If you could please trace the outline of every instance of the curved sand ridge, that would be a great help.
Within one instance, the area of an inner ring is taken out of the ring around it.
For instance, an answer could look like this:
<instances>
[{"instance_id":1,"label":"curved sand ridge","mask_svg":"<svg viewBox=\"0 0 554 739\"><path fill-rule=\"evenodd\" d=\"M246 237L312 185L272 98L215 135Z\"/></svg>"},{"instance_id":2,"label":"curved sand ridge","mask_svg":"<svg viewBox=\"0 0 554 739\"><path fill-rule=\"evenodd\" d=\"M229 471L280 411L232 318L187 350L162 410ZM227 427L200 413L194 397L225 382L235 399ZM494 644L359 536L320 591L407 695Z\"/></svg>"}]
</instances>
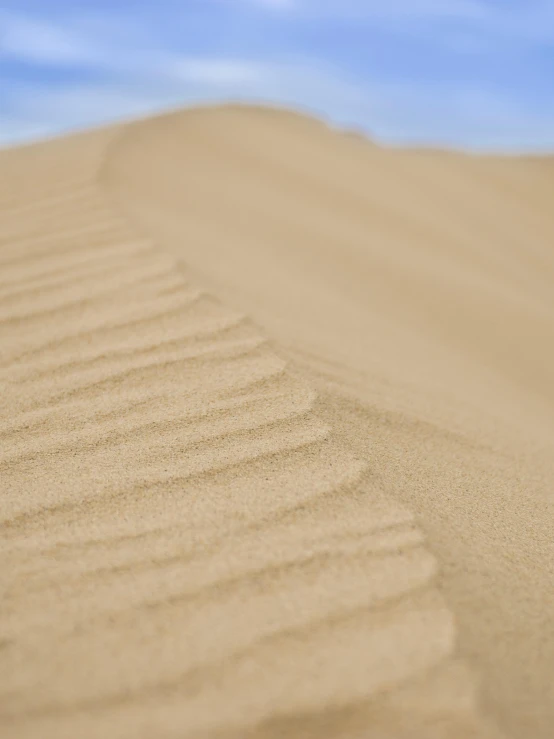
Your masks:
<instances>
[{"instance_id":1,"label":"curved sand ridge","mask_svg":"<svg viewBox=\"0 0 554 739\"><path fill-rule=\"evenodd\" d=\"M240 286L231 268L227 287L218 284L232 257L234 231L229 227L229 257L211 252L206 234L227 228L224 198L204 214L189 194L225 185L224 172L190 172L195 184L182 190L181 169L197 150L203 156L216 144L208 135L205 147L176 147L184 124L201 119L203 132L215 113L203 111L1 153L0 216L0 379L5 400L1 421L2 545L5 579L2 618L0 722L12 736L366 737L498 737L498 733L477 709L474 678L457 654L454 618L437 588L437 567L408 508L395 498L409 497L391 486L385 468L402 465L394 456L419 457L422 450L372 424L352 394L372 383L345 366L345 378L332 373L326 353L299 353L294 332L287 351L272 349L249 315L280 340L278 327L258 310L247 289L238 313ZM287 115L243 110L219 112L232 141L232 125L275 119L287 136ZM255 293L263 264L252 252L245 278ZM184 270L170 254L174 248L186 263L189 252L197 274ZM285 294L305 274L291 271L279 288ZM245 170L232 158L237 189L245 180ZM255 209L234 212L242 227ZM174 167L162 155L173 147ZM294 126L316 126L293 116ZM378 413L390 413L387 395ZM344 346L336 345L340 368ZM229 290L225 304L215 298Z\"/></svg>"},{"instance_id":2,"label":"curved sand ridge","mask_svg":"<svg viewBox=\"0 0 554 739\"><path fill-rule=\"evenodd\" d=\"M459 651L470 658L482 679L481 702L511 736L550 738L554 721L554 450L554 274L553 157L471 156L452 152L385 149L333 131L321 123L284 111L232 108L192 111L137 123L120 142L103 173L103 181L134 222L189 266L201 282L227 302L251 316L318 391L317 413L332 425L341 443L366 462L392 496L414 511L440 564L440 585L457 617Z\"/></svg>"}]
</instances>

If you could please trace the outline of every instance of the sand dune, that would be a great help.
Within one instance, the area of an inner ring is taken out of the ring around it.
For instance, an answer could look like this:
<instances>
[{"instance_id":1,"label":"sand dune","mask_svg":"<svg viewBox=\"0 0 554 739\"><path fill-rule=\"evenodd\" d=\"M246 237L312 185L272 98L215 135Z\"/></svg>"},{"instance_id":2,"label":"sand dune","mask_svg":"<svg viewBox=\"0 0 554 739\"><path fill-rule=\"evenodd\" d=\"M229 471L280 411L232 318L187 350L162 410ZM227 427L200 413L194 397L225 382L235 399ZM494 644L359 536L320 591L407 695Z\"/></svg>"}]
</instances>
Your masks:
<instances>
[{"instance_id":1,"label":"sand dune","mask_svg":"<svg viewBox=\"0 0 554 739\"><path fill-rule=\"evenodd\" d=\"M2 601L0 644L0 728L8 737L110 737L419 739L549 737L554 716L554 414L554 215L554 166L549 158L476 157L446 152L386 150L291 112L232 106L183 112L0 153L0 440Z\"/></svg>"}]
</instances>

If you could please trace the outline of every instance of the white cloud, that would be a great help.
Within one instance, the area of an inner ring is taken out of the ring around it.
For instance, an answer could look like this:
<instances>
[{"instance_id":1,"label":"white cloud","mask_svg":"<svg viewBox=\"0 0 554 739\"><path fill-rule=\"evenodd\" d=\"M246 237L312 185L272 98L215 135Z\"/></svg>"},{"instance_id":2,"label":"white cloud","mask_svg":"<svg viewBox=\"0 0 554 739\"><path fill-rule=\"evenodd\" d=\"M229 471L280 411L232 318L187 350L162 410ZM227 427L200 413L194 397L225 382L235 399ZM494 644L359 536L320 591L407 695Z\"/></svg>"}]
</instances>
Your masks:
<instances>
[{"instance_id":1,"label":"white cloud","mask_svg":"<svg viewBox=\"0 0 554 739\"><path fill-rule=\"evenodd\" d=\"M260 81L262 71L260 65L253 63L234 59L200 58L186 58L175 60L165 67L168 74L189 82L221 86L246 84Z\"/></svg>"},{"instance_id":2,"label":"white cloud","mask_svg":"<svg viewBox=\"0 0 554 739\"><path fill-rule=\"evenodd\" d=\"M554 113L539 115L521 109L516 100L479 87L453 87L446 84L415 87L407 82L385 82L376 76L365 80L363 85L354 83L334 68L305 60L292 60L286 63L246 59L202 58L176 56L172 58L165 57L161 65L150 64L150 75L102 85L67 85L58 89L37 89L19 86L6 90L6 101L11 112L0 124L0 137L7 141L30 139L63 131L152 113L185 105L233 100L291 106L322 117L335 125L368 131L368 135L384 142L484 147L507 150L525 147L538 149L554 147Z\"/></svg>"},{"instance_id":3,"label":"white cloud","mask_svg":"<svg viewBox=\"0 0 554 739\"><path fill-rule=\"evenodd\" d=\"M519 106L516 91L486 88L485 83L448 85L447 75L442 75L443 83L384 78L378 70L367 70L362 78L319 60L282 54L276 57L206 54L184 54L164 42L164 27L150 28L139 12L131 18L110 15L87 18L69 15L49 24L36 17L0 13L0 55L41 65L61 65L74 69L85 64L100 81L73 85L58 78L55 84L39 81L25 85L3 82L0 139L8 141L135 116L185 104L236 99L294 106L328 118L331 122L364 129L384 140L464 145L472 142L492 146L554 146L554 104L546 105L535 114ZM289 19L303 18L329 27L331 16L383 24L397 30L405 27L434 43L449 43L475 50L487 48L490 32L508 38L516 22L512 17L497 23L498 10L482 0L389 0L385 5L374 0L297 0L293 3L280 0L213 0L244 7L250 3L289 9ZM533 12L522 25L525 40L535 34L549 7L537 0L528 0ZM437 32L437 26L454 18L454 35ZM417 19L425 20L417 31ZM554 2L550 7L554 22Z\"/></svg>"},{"instance_id":4,"label":"white cloud","mask_svg":"<svg viewBox=\"0 0 554 739\"><path fill-rule=\"evenodd\" d=\"M0 19L0 56L35 63L72 65L78 62L93 62L98 59L97 50L84 38L80 36L71 29L63 26L59 26L35 18L12 14L1 14Z\"/></svg>"},{"instance_id":5,"label":"white cloud","mask_svg":"<svg viewBox=\"0 0 554 739\"><path fill-rule=\"evenodd\" d=\"M146 115L162 109L180 104L182 100L177 90L157 90L154 86L138 91L116 85L67 85L58 89L38 89L28 86L19 87L8 91L8 102L11 112L9 116L3 116L0 122L0 145L28 141L65 132Z\"/></svg>"},{"instance_id":6,"label":"white cloud","mask_svg":"<svg viewBox=\"0 0 554 739\"><path fill-rule=\"evenodd\" d=\"M404 20L416 18L449 18L479 20L487 14L487 5L480 0L389 0L385 3L372 0L365 2L358 0L344 0L340 3L335 0L322 0L321 6L322 10L334 12L338 14L346 14L381 19L391 18ZM313 0L305 0L306 6L310 5L314 10L317 6Z\"/></svg>"},{"instance_id":7,"label":"white cloud","mask_svg":"<svg viewBox=\"0 0 554 739\"><path fill-rule=\"evenodd\" d=\"M525 0L506 7L506 3L489 0L384 0L298 0L296 8L299 15L310 16L313 20L336 19L400 28L420 33L422 29L427 32L430 42L437 28L449 27L459 32L460 25L471 28L473 32L486 35L491 42L506 40L516 40L520 42L545 43L554 43L554 2L550 0Z\"/></svg>"},{"instance_id":8,"label":"white cloud","mask_svg":"<svg viewBox=\"0 0 554 739\"><path fill-rule=\"evenodd\" d=\"M127 78L101 85L68 84L54 89L17 85L5 89L5 103L11 116L3 118L0 127L0 137L7 141L14 141L71 129L85 127L189 104L207 103L237 99L247 101L298 106L322 116L342 98L336 108L347 115L356 116L359 112L359 104L365 105L366 96L363 90L354 88L335 72L302 62L286 64L250 60L217 58L199 58L175 55L152 60L148 67L150 74Z\"/></svg>"},{"instance_id":9,"label":"white cloud","mask_svg":"<svg viewBox=\"0 0 554 739\"><path fill-rule=\"evenodd\" d=\"M378 28L426 38L430 45L446 43L451 37L455 40L463 36L476 35L476 46L507 44L530 44L549 45L554 43L554 0L527 0L508 4L494 0L295 0L228 0L235 4L248 2L268 6L274 4L288 9L292 17L320 25L332 22L365 24L369 27Z\"/></svg>"}]
</instances>

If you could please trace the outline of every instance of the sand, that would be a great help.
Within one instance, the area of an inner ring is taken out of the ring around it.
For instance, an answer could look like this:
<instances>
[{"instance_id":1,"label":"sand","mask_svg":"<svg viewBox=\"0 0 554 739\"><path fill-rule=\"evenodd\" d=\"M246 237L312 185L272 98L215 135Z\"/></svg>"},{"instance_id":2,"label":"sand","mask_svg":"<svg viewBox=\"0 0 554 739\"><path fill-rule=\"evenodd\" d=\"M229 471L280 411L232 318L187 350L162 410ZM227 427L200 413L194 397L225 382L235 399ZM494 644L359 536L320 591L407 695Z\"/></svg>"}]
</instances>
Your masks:
<instances>
[{"instance_id":1,"label":"sand","mask_svg":"<svg viewBox=\"0 0 554 739\"><path fill-rule=\"evenodd\" d=\"M386 149L294 112L241 106L186 111L0 152L0 550L3 594L0 615L0 736L19 738L340 739L550 738L554 721L554 159Z\"/></svg>"}]
</instances>

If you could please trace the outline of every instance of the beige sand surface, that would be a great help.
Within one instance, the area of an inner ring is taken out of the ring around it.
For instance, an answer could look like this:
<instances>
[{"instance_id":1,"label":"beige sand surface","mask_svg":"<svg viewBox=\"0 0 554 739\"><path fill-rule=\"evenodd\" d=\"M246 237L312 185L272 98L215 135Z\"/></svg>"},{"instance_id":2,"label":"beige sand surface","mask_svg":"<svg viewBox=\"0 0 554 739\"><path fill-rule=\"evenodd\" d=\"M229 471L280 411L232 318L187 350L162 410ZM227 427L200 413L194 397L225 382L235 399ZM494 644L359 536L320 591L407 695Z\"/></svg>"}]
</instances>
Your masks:
<instances>
[{"instance_id":1,"label":"beige sand surface","mask_svg":"<svg viewBox=\"0 0 554 739\"><path fill-rule=\"evenodd\" d=\"M0 618L0 736L21 738L330 739L448 739L553 736L554 698L554 159L478 157L446 152L389 151L291 112L232 106L179 113L0 153L0 544L2 591Z\"/></svg>"}]
</instances>

